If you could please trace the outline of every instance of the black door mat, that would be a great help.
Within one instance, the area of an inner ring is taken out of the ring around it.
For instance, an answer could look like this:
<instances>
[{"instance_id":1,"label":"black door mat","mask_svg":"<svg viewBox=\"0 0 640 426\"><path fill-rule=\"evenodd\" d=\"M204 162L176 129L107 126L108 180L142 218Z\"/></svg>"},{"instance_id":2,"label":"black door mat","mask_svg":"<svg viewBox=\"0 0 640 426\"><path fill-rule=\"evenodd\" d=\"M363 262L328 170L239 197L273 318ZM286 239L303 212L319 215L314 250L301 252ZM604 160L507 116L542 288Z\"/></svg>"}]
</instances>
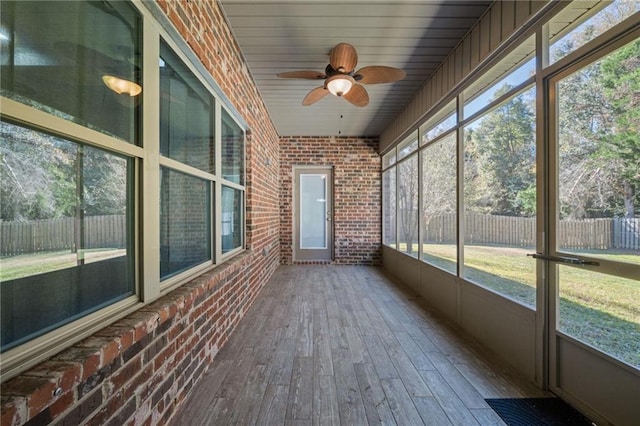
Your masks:
<instances>
[{"instance_id":1,"label":"black door mat","mask_svg":"<svg viewBox=\"0 0 640 426\"><path fill-rule=\"evenodd\" d=\"M590 426L594 424L576 410L559 398L506 398L504 399L485 399L488 404L501 418L508 426Z\"/></svg>"}]
</instances>

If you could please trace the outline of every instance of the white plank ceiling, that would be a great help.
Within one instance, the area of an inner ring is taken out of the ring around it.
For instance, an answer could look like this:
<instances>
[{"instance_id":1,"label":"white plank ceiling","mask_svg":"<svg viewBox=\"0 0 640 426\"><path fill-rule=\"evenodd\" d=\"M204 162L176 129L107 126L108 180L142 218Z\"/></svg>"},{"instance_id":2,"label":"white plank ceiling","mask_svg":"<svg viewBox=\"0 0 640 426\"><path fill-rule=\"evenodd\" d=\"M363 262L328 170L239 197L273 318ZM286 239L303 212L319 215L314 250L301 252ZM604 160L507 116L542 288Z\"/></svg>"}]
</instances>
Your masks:
<instances>
[{"instance_id":1,"label":"white plank ceiling","mask_svg":"<svg viewBox=\"0 0 640 426\"><path fill-rule=\"evenodd\" d=\"M411 100L441 63L489 6L492 1L406 0L396 1L354 0L339 1L285 0L275 1L221 0L222 7L279 134L283 136L301 135L312 136L377 136ZM370 104L362 109L331 95L310 106L302 107L302 100L309 91L321 85L322 81L277 78L276 74L283 71L312 70L323 72L328 62L331 48L341 42L351 43L359 53L357 69L372 65L385 65L400 68L408 72L405 79L395 83L364 86L369 93Z\"/></svg>"}]
</instances>

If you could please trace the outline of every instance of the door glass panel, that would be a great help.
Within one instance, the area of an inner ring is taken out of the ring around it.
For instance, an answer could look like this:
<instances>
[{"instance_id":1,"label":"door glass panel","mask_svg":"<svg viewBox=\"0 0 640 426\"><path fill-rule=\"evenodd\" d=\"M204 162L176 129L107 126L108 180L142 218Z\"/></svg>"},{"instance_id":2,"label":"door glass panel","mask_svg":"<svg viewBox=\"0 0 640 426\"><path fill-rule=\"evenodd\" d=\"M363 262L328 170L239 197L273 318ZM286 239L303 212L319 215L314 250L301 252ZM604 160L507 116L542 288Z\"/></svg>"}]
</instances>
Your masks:
<instances>
[{"instance_id":1,"label":"door glass panel","mask_svg":"<svg viewBox=\"0 0 640 426\"><path fill-rule=\"evenodd\" d=\"M326 184L326 176L321 174L300 174L300 249L325 249L327 246L327 234L326 219L327 215L326 206L327 201Z\"/></svg>"},{"instance_id":2,"label":"door glass panel","mask_svg":"<svg viewBox=\"0 0 640 426\"><path fill-rule=\"evenodd\" d=\"M640 103L637 95L640 89L640 68L637 59L640 55L640 40L636 40L598 61L559 81L557 88L558 110L559 206L558 249L565 252L640 265L640 134L638 130L640 123Z\"/></svg>"},{"instance_id":3,"label":"door glass panel","mask_svg":"<svg viewBox=\"0 0 640 426\"><path fill-rule=\"evenodd\" d=\"M559 265L559 304L560 318L558 326L559 330L640 369L640 281L590 271L569 266Z\"/></svg>"}]
</instances>

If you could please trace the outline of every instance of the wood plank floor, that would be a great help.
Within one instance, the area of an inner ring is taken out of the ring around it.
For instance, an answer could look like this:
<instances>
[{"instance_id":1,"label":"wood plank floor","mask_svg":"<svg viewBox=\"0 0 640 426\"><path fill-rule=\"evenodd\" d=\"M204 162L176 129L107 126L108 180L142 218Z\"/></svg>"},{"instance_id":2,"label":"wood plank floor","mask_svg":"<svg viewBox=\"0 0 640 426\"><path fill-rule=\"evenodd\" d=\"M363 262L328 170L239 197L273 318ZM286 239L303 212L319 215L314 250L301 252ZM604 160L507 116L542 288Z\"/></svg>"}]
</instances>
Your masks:
<instances>
[{"instance_id":1,"label":"wood plank floor","mask_svg":"<svg viewBox=\"0 0 640 426\"><path fill-rule=\"evenodd\" d=\"M491 398L544 396L543 392L491 359L489 355L441 318L425 309L416 294L393 283L379 268L361 266L297 265L280 267L217 357L213 365L192 391L188 400L172 421L173 425L373 425L381 424L416 425L498 425L504 424L483 399Z\"/></svg>"}]
</instances>

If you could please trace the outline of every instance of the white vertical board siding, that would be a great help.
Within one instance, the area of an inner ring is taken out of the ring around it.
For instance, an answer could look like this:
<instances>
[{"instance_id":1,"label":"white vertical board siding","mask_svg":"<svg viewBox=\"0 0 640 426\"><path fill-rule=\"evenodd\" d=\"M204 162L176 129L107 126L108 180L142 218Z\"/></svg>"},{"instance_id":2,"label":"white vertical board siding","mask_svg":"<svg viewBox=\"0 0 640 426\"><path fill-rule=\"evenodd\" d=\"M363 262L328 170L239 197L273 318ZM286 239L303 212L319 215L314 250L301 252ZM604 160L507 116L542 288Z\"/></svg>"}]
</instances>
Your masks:
<instances>
[{"instance_id":1,"label":"white vertical board siding","mask_svg":"<svg viewBox=\"0 0 640 426\"><path fill-rule=\"evenodd\" d=\"M412 127L418 125L420 120L427 112L431 108L443 98L470 73L476 69L488 56L502 44L519 28L523 25L545 5L551 0L506 0L494 3L486 14L482 16L476 24L436 70L421 90L388 127L382 132L380 140L380 149L382 153Z\"/></svg>"}]
</instances>

